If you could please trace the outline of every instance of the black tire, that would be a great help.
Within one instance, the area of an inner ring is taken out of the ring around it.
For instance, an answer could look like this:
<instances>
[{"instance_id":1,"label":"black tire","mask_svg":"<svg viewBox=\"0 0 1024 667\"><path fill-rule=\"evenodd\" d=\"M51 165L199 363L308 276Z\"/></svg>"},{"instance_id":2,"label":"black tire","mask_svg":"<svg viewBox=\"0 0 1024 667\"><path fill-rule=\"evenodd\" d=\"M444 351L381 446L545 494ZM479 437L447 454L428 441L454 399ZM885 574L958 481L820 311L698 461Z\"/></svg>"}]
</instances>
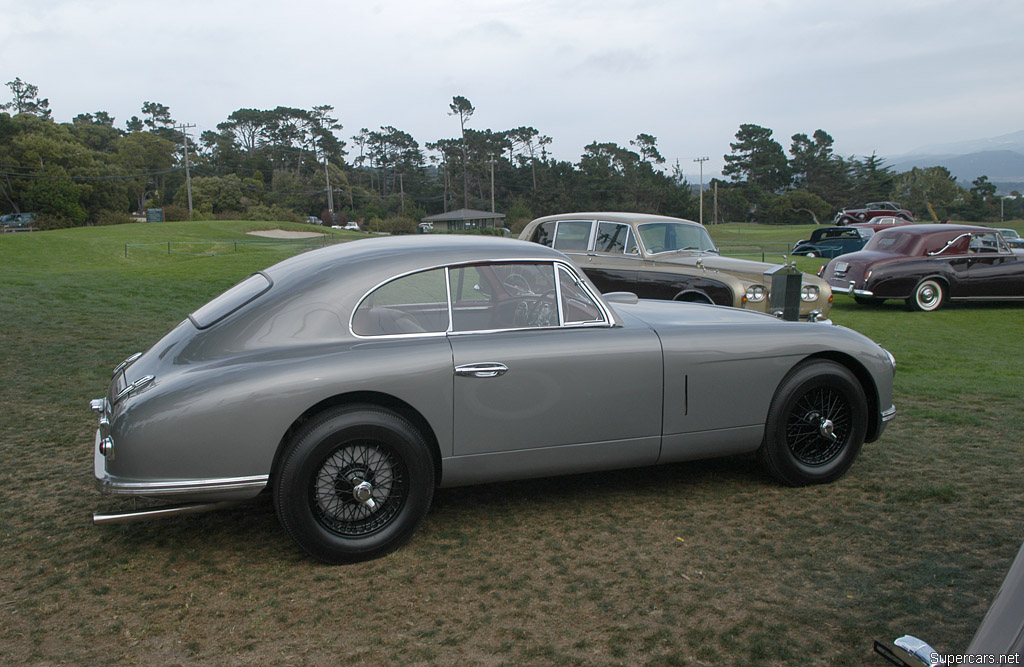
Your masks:
<instances>
[{"instance_id":1,"label":"black tire","mask_svg":"<svg viewBox=\"0 0 1024 667\"><path fill-rule=\"evenodd\" d=\"M784 484L798 486L831 482L845 474L854 462L864 442L867 424L867 402L861 385L849 370L837 363L824 360L816 360L799 365L780 383L769 409L765 430L765 438L757 454L766 471Z\"/></svg>"},{"instance_id":2,"label":"black tire","mask_svg":"<svg viewBox=\"0 0 1024 667\"><path fill-rule=\"evenodd\" d=\"M943 303L945 299L945 290L942 284L936 280L932 279L921 280L915 288L912 295L907 301L907 305L910 310L918 311L931 312L937 310Z\"/></svg>"},{"instance_id":3,"label":"black tire","mask_svg":"<svg viewBox=\"0 0 1024 667\"><path fill-rule=\"evenodd\" d=\"M854 219L848 216L842 216L835 222L836 226L846 226L852 224L854 221Z\"/></svg>"},{"instance_id":4,"label":"black tire","mask_svg":"<svg viewBox=\"0 0 1024 667\"><path fill-rule=\"evenodd\" d=\"M285 450L274 484L274 503L279 520L287 532L307 553L320 560L332 564L356 562L380 557L398 548L410 539L425 517L432 499L435 483L434 463L422 434L404 418L394 413L374 406L361 405L339 408L325 412L300 429Z\"/></svg>"}]
</instances>

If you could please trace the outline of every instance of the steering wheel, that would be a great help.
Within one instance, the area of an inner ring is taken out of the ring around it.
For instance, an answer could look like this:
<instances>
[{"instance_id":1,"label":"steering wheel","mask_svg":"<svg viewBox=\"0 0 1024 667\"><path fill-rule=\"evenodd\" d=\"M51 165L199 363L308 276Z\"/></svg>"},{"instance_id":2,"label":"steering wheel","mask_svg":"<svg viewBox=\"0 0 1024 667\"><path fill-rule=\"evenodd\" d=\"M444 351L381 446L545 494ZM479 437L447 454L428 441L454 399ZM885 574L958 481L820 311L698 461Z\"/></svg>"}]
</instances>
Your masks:
<instances>
[{"instance_id":1,"label":"steering wheel","mask_svg":"<svg viewBox=\"0 0 1024 667\"><path fill-rule=\"evenodd\" d=\"M558 320L557 309L555 303L556 289L550 289L543 292L533 303L531 307L530 318L530 325L535 326L552 326L558 324Z\"/></svg>"},{"instance_id":2,"label":"steering wheel","mask_svg":"<svg viewBox=\"0 0 1024 667\"><path fill-rule=\"evenodd\" d=\"M511 273L502 280L503 285L516 295L524 295L533 293L532 287L523 275L518 273Z\"/></svg>"}]
</instances>

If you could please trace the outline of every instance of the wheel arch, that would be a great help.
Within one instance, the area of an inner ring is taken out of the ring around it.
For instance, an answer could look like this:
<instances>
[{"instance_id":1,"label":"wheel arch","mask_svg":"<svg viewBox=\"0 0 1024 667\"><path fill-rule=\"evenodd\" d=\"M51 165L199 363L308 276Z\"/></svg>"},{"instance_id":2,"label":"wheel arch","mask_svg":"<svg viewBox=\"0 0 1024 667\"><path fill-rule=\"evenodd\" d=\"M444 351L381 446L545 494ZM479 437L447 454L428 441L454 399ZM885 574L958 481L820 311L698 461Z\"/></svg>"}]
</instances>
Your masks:
<instances>
[{"instance_id":1,"label":"wheel arch","mask_svg":"<svg viewBox=\"0 0 1024 667\"><path fill-rule=\"evenodd\" d=\"M808 356L793 368L815 360L825 360L834 362L844 367L854 375L863 390L867 402L868 422L866 431L865 442L872 442L878 439L881 427L879 399L878 390L870 373L854 356L838 351L825 351Z\"/></svg>"},{"instance_id":2,"label":"wheel arch","mask_svg":"<svg viewBox=\"0 0 1024 667\"><path fill-rule=\"evenodd\" d=\"M370 391L359 391L335 395L321 401L307 409L292 422L279 441L274 456L268 488L272 486L282 461L283 456L288 444L298 429L324 411L349 405L362 405L387 409L406 419L420 432L427 444L433 461L436 473L435 486L440 485L442 473L440 447L434 430L420 412L406 402L388 394Z\"/></svg>"}]
</instances>

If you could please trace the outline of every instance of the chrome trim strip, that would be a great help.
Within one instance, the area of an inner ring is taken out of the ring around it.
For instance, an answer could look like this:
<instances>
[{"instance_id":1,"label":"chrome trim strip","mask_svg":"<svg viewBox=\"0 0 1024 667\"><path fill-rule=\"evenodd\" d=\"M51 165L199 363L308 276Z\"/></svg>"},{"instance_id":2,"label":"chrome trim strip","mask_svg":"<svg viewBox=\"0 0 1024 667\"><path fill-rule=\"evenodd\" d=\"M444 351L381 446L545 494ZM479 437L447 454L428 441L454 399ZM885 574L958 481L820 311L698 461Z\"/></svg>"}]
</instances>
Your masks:
<instances>
[{"instance_id":1,"label":"chrome trim strip","mask_svg":"<svg viewBox=\"0 0 1024 667\"><path fill-rule=\"evenodd\" d=\"M891 406L887 410L883 411L881 415L883 422L888 422L895 418L897 411L896 406Z\"/></svg>"},{"instance_id":2,"label":"chrome trim strip","mask_svg":"<svg viewBox=\"0 0 1024 667\"><path fill-rule=\"evenodd\" d=\"M140 510L106 513L93 513L93 525L118 524L135 522L155 518L162 518L199 513L232 507L239 505L246 501L223 501L211 503L190 503L179 505L166 506Z\"/></svg>"},{"instance_id":3,"label":"chrome trim strip","mask_svg":"<svg viewBox=\"0 0 1024 667\"><path fill-rule=\"evenodd\" d=\"M133 363L142 356L142 352L136 352L117 365L112 372L111 377L115 376L121 371Z\"/></svg>"},{"instance_id":4,"label":"chrome trim strip","mask_svg":"<svg viewBox=\"0 0 1024 667\"><path fill-rule=\"evenodd\" d=\"M99 489L104 492L117 495L163 495L190 494L200 492L208 492L242 490L258 490L264 488L270 479L268 474L248 477L203 479L155 482L121 482L113 481L108 477L96 478L96 484Z\"/></svg>"},{"instance_id":5,"label":"chrome trim strip","mask_svg":"<svg viewBox=\"0 0 1024 667\"><path fill-rule=\"evenodd\" d=\"M155 375L147 375L138 379L124 388L115 396L114 401L116 403L129 395L135 391L149 384L155 380Z\"/></svg>"}]
</instances>

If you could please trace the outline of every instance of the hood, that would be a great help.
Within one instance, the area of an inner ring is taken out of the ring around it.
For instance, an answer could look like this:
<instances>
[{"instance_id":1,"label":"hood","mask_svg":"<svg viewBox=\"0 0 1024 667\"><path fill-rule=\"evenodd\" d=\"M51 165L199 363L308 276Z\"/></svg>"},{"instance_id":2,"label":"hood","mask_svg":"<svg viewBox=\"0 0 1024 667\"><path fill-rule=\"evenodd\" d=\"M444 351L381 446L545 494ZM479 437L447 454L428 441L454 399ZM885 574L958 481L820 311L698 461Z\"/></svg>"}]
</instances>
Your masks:
<instances>
[{"instance_id":1,"label":"hood","mask_svg":"<svg viewBox=\"0 0 1024 667\"><path fill-rule=\"evenodd\" d=\"M683 322L690 324L729 324L752 323L768 324L783 321L766 313L725 306L718 306L659 300L641 299L634 303L615 302L609 305L626 319L636 319L656 329L661 324L676 324Z\"/></svg>"},{"instance_id":2,"label":"hood","mask_svg":"<svg viewBox=\"0 0 1024 667\"><path fill-rule=\"evenodd\" d=\"M647 255L649 260L658 264L674 264L689 267L695 267L699 260L707 270L716 270L736 275L740 274L756 278L758 282L766 271L776 268L781 265L736 258L724 257L716 253L693 251L662 252L655 255Z\"/></svg>"}]
</instances>

